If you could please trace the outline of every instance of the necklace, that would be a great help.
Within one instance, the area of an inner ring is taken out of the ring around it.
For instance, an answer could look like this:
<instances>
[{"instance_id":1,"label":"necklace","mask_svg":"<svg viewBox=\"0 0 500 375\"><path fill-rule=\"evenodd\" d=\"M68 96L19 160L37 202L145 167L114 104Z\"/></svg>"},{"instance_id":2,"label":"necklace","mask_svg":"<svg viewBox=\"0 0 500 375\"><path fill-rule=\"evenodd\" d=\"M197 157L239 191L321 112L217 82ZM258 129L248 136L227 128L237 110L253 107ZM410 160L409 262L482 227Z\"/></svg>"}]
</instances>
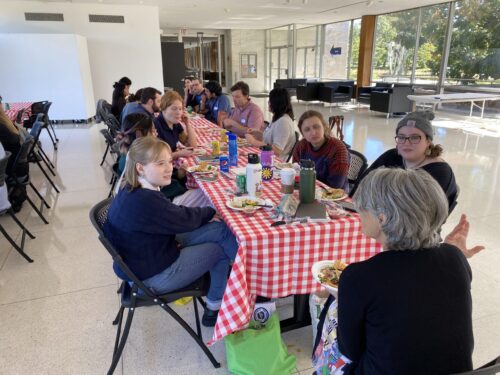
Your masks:
<instances>
[{"instance_id":1,"label":"necklace","mask_svg":"<svg viewBox=\"0 0 500 375\"><path fill-rule=\"evenodd\" d=\"M427 156L425 156L424 159L417 164L413 166L409 167L408 167L406 162L403 158L403 162L405 169L416 169L422 165L427 159Z\"/></svg>"}]
</instances>

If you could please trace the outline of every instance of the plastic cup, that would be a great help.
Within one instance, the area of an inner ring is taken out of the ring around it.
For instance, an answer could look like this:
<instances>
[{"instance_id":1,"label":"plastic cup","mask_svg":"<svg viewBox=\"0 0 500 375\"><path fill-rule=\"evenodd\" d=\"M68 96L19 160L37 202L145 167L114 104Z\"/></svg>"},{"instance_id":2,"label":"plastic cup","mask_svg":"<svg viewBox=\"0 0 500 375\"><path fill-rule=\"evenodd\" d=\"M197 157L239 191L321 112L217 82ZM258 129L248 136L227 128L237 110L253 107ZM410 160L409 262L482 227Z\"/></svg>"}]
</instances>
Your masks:
<instances>
[{"instance_id":1,"label":"plastic cup","mask_svg":"<svg viewBox=\"0 0 500 375\"><path fill-rule=\"evenodd\" d=\"M295 170L291 168L285 168L280 171L281 183L281 192L284 194L292 194L294 189Z\"/></svg>"}]
</instances>

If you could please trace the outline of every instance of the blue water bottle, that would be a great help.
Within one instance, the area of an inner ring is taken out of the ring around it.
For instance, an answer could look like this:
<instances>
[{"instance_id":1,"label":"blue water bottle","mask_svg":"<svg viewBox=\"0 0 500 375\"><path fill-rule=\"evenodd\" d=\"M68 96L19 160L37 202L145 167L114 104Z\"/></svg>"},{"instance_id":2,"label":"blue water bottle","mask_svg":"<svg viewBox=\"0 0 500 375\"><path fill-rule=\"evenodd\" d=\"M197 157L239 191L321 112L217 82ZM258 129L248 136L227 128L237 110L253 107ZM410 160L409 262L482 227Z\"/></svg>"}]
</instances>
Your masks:
<instances>
[{"instance_id":1,"label":"blue water bottle","mask_svg":"<svg viewBox=\"0 0 500 375\"><path fill-rule=\"evenodd\" d=\"M228 144L229 164L231 166L237 166L238 162L238 153L237 136L236 134L229 132L228 135Z\"/></svg>"}]
</instances>

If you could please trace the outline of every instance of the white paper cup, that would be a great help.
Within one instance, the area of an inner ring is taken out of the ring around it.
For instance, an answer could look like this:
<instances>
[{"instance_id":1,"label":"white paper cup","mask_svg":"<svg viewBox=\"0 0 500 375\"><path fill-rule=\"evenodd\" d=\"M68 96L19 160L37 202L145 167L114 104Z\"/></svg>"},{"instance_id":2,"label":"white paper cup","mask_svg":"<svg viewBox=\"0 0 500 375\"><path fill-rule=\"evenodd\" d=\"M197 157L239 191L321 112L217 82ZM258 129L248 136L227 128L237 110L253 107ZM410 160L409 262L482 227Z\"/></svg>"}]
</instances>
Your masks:
<instances>
[{"instance_id":1,"label":"white paper cup","mask_svg":"<svg viewBox=\"0 0 500 375\"><path fill-rule=\"evenodd\" d=\"M285 168L280 171L281 183L281 192L285 194L289 194L293 193L294 182L295 174L295 170L291 168Z\"/></svg>"}]
</instances>

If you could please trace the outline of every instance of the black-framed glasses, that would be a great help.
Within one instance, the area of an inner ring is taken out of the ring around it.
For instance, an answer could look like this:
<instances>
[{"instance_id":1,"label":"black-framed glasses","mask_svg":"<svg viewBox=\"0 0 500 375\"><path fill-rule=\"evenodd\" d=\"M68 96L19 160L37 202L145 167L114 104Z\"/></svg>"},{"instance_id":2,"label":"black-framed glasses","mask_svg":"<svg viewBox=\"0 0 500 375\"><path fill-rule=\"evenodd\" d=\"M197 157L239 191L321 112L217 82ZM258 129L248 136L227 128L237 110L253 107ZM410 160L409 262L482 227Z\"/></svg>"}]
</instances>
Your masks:
<instances>
[{"instance_id":1,"label":"black-framed glasses","mask_svg":"<svg viewBox=\"0 0 500 375\"><path fill-rule=\"evenodd\" d=\"M419 144L422 138L420 135L411 135L407 137L402 135L396 135L395 138L396 143L400 144L404 144L407 140L412 144Z\"/></svg>"}]
</instances>

